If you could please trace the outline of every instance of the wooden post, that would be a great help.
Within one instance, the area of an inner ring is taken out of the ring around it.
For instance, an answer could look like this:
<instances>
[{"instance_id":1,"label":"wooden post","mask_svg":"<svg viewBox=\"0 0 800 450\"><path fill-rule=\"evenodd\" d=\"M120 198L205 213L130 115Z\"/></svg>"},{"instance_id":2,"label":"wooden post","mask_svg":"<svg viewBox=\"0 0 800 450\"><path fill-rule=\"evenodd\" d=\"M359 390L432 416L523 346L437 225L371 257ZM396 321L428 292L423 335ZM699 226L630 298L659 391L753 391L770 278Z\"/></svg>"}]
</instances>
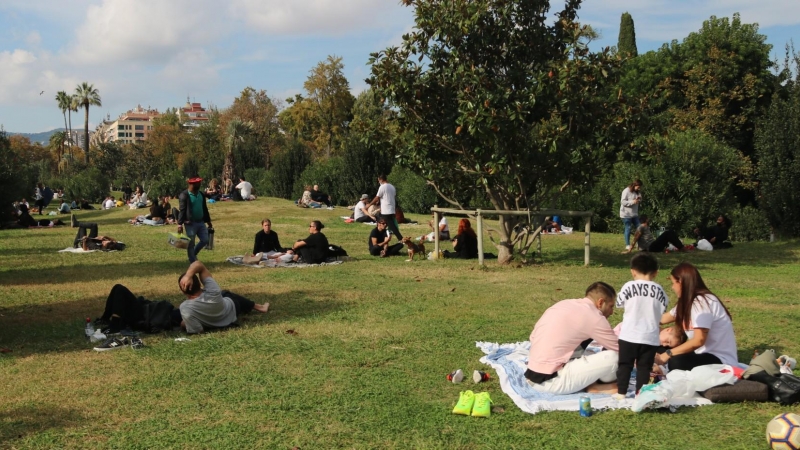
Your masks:
<instances>
[{"instance_id":1,"label":"wooden post","mask_svg":"<svg viewBox=\"0 0 800 450\"><path fill-rule=\"evenodd\" d=\"M536 236L537 244L537 254L540 260L541 260L542 256L542 237L541 232Z\"/></svg>"},{"instance_id":2,"label":"wooden post","mask_svg":"<svg viewBox=\"0 0 800 450\"><path fill-rule=\"evenodd\" d=\"M479 265L484 266L484 259L483 236L483 229L482 216L479 208L476 212L477 232L478 254Z\"/></svg>"},{"instance_id":3,"label":"wooden post","mask_svg":"<svg viewBox=\"0 0 800 450\"><path fill-rule=\"evenodd\" d=\"M591 216L587 216L585 226L585 250L584 265L589 267L590 261L590 240L591 220Z\"/></svg>"},{"instance_id":4,"label":"wooden post","mask_svg":"<svg viewBox=\"0 0 800 450\"><path fill-rule=\"evenodd\" d=\"M439 212L435 210L438 206L434 205L433 223L434 243L434 251L433 255L434 259L439 259L439 250L440 246L439 239L439 224L438 226L440 220L439 216Z\"/></svg>"}]
</instances>

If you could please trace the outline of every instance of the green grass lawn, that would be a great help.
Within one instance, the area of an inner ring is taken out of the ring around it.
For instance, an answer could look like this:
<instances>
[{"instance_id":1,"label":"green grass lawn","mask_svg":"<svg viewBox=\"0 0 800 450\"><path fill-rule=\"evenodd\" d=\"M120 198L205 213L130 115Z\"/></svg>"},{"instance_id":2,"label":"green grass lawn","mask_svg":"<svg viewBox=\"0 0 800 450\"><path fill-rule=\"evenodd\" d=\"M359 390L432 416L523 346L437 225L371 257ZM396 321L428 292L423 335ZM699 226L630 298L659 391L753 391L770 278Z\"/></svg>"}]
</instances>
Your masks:
<instances>
[{"instance_id":1,"label":"green grass lawn","mask_svg":"<svg viewBox=\"0 0 800 450\"><path fill-rule=\"evenodd\" d=\"M125 222L135 211L118 210L78 213L81 220L98 222L102 233L126 242L128 249L116 253L62 254L56 251L71 245L75 230L70 228L0 231L0 345L13 351L0 356L0 446L15 448L465 448L744 449L765 448L764 429L771 416L799 409L770 403L720 405L636 414L626 410L599 412L587 419L574 412L523 414L500 389L494 372L477 361L482 355L474 341L514 342L526 340L541 312L560 299L580 297L588 284L601 279L618 288L631 278L620 235L593 234L592 266L583 268L583 234L543 237L543 259L532 266L499 267L492 260L482 269L473 261L405 261L405 257L378 259L367 255L366 242L370 227L341 221L347 210L302 210L281 199L260 199L246 204L229 202L208 205L216 231L216 250L199 253L221 287L272 305L268 315L248 315L237 330L191 337L191 342L174 342L179 333L145 336L146 349L97 353L83 337L84 319L101 315L108 291L117 282L148 298L181 302L177 279L187 266L186 254L166 245L166 234L175 227L132 227ZM664 270L657 277L675 302L667 280L669 269L683 259L696 263L710 288L723 299L733 315L740 360L748 362L755 349L773 348L780 354L800 355L800 298L798 288L800 244L793 242L740 244L720 252L659 255ZM321 219L330 242L343 246L356 260L340 265L307 269L254 269L225 263L225 257L252 250L252 240L264 217L270 217L284 245L306 236L309 220ZM488 390L501 411L484 420L450 414L461 389ZM482 385L448 383L445 374L458 368L490 370L493 379ZM404 225L400 231L413 237L425 233L428 225ZM615 324L622 319L618 311L610 320ZM428 216L409 216L427 224Z\"/></svg>"}]
</instances>

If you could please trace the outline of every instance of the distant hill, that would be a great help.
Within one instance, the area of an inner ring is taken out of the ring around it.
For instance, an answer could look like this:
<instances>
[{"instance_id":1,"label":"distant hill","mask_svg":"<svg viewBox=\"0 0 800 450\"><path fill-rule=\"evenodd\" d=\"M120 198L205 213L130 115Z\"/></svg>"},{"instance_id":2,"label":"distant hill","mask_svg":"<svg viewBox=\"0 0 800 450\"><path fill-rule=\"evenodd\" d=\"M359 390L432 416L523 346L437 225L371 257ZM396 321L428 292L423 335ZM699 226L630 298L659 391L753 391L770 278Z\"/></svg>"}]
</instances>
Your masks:
<instances>
[{"instance_id":1,"label":"distant hill","mask_svg":"<svg viewBox=\"0 0 800 450\"><path fill-rule=\"evenodd\" d=\"M58 128L49 131L38 133L20 133L8 132L8 135L19 135L24 136L29 138L31 142L38 142L44 145L47 145L51 136L55 133L61 131L65 131L65 128Z\"/></svg>"}]
</instances>

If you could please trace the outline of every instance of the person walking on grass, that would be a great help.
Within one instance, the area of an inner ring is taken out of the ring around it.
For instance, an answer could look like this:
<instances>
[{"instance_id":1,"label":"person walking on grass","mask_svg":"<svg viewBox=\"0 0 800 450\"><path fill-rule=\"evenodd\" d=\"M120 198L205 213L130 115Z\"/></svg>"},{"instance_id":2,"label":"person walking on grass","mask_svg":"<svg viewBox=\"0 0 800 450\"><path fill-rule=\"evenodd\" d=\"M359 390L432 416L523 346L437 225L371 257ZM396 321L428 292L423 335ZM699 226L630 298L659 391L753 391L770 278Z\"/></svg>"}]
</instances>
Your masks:
<instances>
[{"instance_id":1,"label":"person walking on grass","mask_svg":"<svg viewBox=\"0 0 800 450\"><path fill-rule=\"evenodd\" d=\"M377 179L380 185L380 187L375 198L368 204L371 206L380 202L380 214L382 219L386 221L388 228L396 237L399 243L403 237L398 228L396 221L396 190L394 186L388 182L385 175L379 175Z\"/></svg>"},{"instance_id":2,"label":"person walking on grass","mask_svg":"<svg viewBox=\"0 0 800 450\"><path fill-rule=\"evenodd\" d=\"M208 243L208 228L212 227L211 220L207 208L205 195L200 189L202 178L196 177L187 179L188 188L179 194L179 204L178 233L182 233L185 227L186 234L191 240L187 249L188 258L190 263L197 261L197 255ZM199 242L195 245L195 238L199 238Z\"/></svg>"}]
</instances>

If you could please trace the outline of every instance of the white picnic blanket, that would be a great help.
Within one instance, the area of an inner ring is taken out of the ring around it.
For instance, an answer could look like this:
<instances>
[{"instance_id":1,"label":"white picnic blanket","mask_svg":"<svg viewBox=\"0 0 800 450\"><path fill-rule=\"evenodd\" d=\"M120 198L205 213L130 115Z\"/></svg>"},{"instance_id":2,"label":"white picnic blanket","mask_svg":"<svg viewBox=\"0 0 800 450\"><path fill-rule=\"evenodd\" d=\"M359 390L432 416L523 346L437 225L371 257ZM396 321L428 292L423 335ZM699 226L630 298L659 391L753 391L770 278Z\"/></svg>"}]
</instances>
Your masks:
<instances>
[{"instance_id":1,"label":"white picnic blanket","mask_svg":"<svg viewBox=\"0 0 800 450\"><path fill-rule=\"evenodd\" d=\"M69 247L64 249L57 251L59 252L80 253L88 253L98 251L96 250L84 250L83 248L79 247L77 248Z\"/></svg>"},{"instance_id":2,"label":"white picnic blanket","mask_svg":"<svg viewBox=\"0 0 800 450\"><path fill-rule=\"evenodd\" d=\"M237 255L226 258L227 262L238 265L256 268L303 268L325 266L342 264L345 257L341 257L337 260L336 258L330 258L324 262L319 264L293 263L280 262L279 260L275 259L262 261L258 264L247 264L243 262L243 255Z\"/></svg>"},{"instance_id":3,"label":"white picnic blanket","mask_svg":"<svg viewBox=\"0 0 800 450\"><path fill-rule=\"evenodd\" d=\"M584 395L589 395L593 409L631 409L633 402L633 394L635 390L635 377L631 380L627 397L623 400L616 400L607 394L588 394L584 392L566 395L557 395L540 392L533 389L527 382L524 376L530 347L530 341L502 344L486 342L476 342L476 346L486 354L480 361L493 367L497 373L501 388L514 402L523 411L533 414L543 411L561 410L566 411L579 411L579 398ZM682 406L696 406L713 404L711 401L695 394L695 397L674 399L670 401L670 409ZM592 351L591 345L587 352Z\"/></svg>"}]
</instances>

